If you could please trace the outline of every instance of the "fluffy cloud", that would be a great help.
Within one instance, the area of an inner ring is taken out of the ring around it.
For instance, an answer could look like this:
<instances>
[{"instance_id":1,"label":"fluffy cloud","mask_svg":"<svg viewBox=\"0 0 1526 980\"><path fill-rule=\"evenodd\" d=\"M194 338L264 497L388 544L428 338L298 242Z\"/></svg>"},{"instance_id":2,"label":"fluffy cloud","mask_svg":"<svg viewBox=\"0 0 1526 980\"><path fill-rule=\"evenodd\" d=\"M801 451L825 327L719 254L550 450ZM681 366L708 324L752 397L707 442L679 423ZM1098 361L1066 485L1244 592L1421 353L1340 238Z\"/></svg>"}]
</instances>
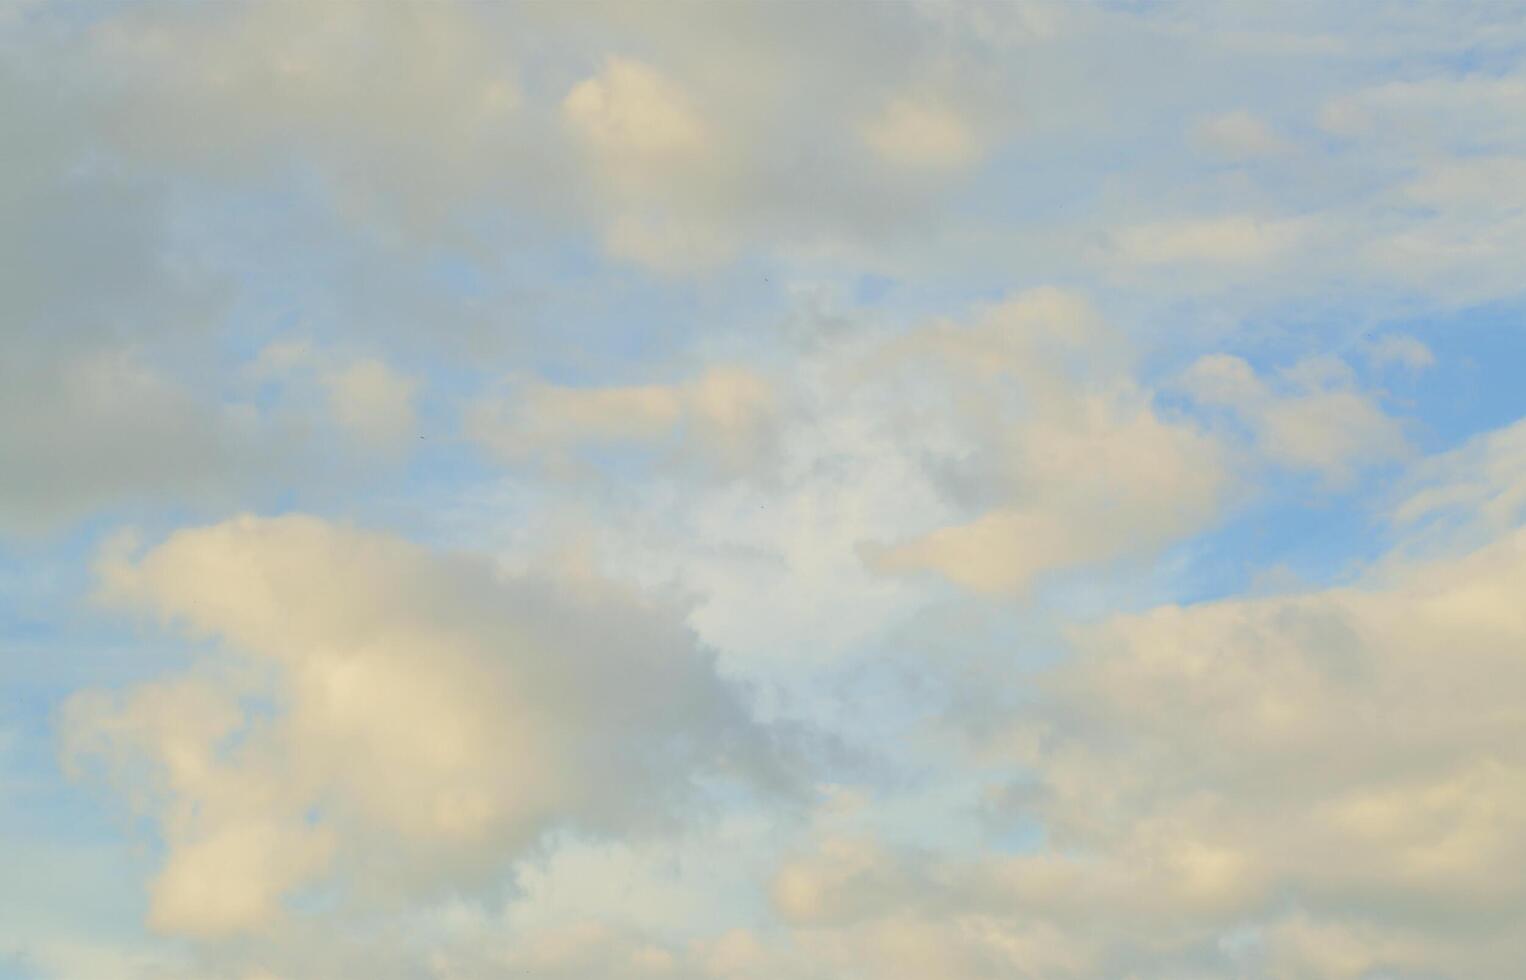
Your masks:
<instances>
[{"instance_id":1,"label":"fluffy cloud","mask_svg":"<svg viewBox=\"0 0 1526 980\"><path fill-rule=\"evenodd\" d=\"M110 602L171 620L191 638L215 641L235 656L232 662L120 691L81 692L69 702L62 722L68 757L78 763L103 758L158 823L168 849L164 866L151 888L151 922L163 931L216 936L269 925L291 896L344 872L385 890L489 876L553 826L591 831L657 825L697 773L772 778L778 771L763 734L753 726L737 693L715 675L709 655L665 614L598 580L550 581L502 576L481 558L433 553L400 540L301 517L247 519L179 532L140 557L108 557L102 566L103 594Z\"/></svg>"},{"instance_id":2,"label":"fluffy cloud","mask_svg":"<svg viewBox=\"0 0 1526 980\"><path fill-rule=\"evenodd\" d=\"M1161 417L1150 394L1129 376L1125 346L1080 299L1056 290L1036 290L991 307L972 325L941 324L898 344L897 357L916 356L919 368L931 363L949 387L933 396L949 400L961 428L976 440L957 466L967 469L993 504L969 521L936 529L914 540L865 550L870 562L884 571L932 570L961 585L983 592L1021 592L1042 572L1109 560L1159 546L1212 520L1228 484L1217 445L1191 425Z\"/></svg>"},{"instance_id":3,"label":"fluffy cloud","mask_svg":"<svg viewBox=\"0 0 1526 980\"><path fill-rule=\"evenodd\" d=\"M0 926L0 973L200 980L660 977L683 980L1510 977L1526 959L1521 728L1526 431L1520 423L1413 464L1408 425L1434 439L1475 428L1512 406L1504 389L1414 399L1415 422L1394 419L1415 371L1498 383L1511 344L1477 337L1514 316L1526 235L1521 18L1504 9L1386 9L1382 25L1333 7L974 5L324 3L9 5L0 16L0 326L0 530L72 529L0 554L0 685L13 703L0 743L0 865L22 868L3 896L30 909ZM1276 574L1248 567L1257 597L1151 607L1223 585L1216 570L1324 520L1280 469L1313 474L1389 524L1350 523L1308 548L1327 576L1394 537L1394 551L1341 587L1267 595ZM828 776L868 803L849 816L766 805L749 785L787 778L757 717L826 724L839 740ZM154 622L126 624L75 604L80 548L126 513L152 527L318 498L331 518L235 519L108 552L99 569L107 604ZM55 709L68 765L105 781L142 821L115 825L54 773L44 731ZM338 523L344 514L405 521L416 539L504 546L498 564ZM684 595L683 609L650 603L587 569ZM1201 540L1250 493L1271 505ZM1488 301L1449 335L1428 314ZM427 452L400 484L376 462ZM581 561L548 572L529 555L570 551ZM416 437L426 377L431 440Z\"/></svg>"},{"instance_id":4,"label":"fluffy cloud","mask_svg":"<svg viewBox=\"0 0 1526 980\"><path fill-rule=\"evenodd\" d=\"M1005 707L963 708L944 721L990 775L1008 765L1006 818L1044 828L1028 845L995 853L978 847L914 848L873 835L825 833L781 862L769 887L775 911L790 927L789 942L769 945L767 975L1006 977L1219 977L1512 976L1521 956L1526 894L1516 870L1526 856L1518 827L1526 815L1526 719L1518 704L1526 693L1526 623L1516 585L1526 574L1526 532L1516 528L1469 552L1419 561L1392 555L1352 587L1160 608L1071 630L1072 656L1037 675L1014 681Z\"/></svg>"},{"instance_id":5,"label":"fluffy cloud","mask_svg":"<svg viewBox=\"0 0 1526 980\"><path fill-rule=\"evenodd\" d=\"M1357 389L1350 368L1339 359L1311 358L1282 371L1275 385L1266 383L1245 360L1229 355L1209 355L1192 364L1182 379L1182 386L1202 405L1229 409L1251 432L1257 451L1279 465L1315 471L1337 486L1347 483L1364 467L1402 459L1411 452L1401 425L1368 396Z\"/></svg>"},{"instance_id":6,"label":"fluffy cloud","mask_svg":"<svg viewBox=\"0 0 1526 980\"><path fill-rule=\"evenodd\" d=\"M653 168L644 175L648 179L682 165L705 152L707 142L706 129L686 95L671 81L650 66L624 58L611 58L600 73L576 85L562 102L561 110L566 123L603 158L610 179L617 183L624 181L623 168ZM678 175L668 172L669 179Z\"/></svg>"},{"instance_id":7,"label":"fluffy cloud","mask_svg":"<svg viewBox=\"0 0 1526 980\"><path fill-rule=\"evenodd\" d=\"M1095 922L1121 916L1117 941L1135 946L1122 962L1149 960L1149 943L1207 944L1246 928L1250 944L1274 960L1301 955L1287 933L1321 932L1349 949L1342 967L1284 966L1272 974L1356 976L1373 969L1442 971L1454 975L1506 977L1516 957L1526 894L1513 870L1525 856L1516 826L1526 813L1526 756L1521 755L1523 672L1518 653L1526 633L1515 584L1526 571L1526 535L1517 530L1469 555L1379 571L1358 587L1258 600L1233 600L1125 617L1078 634L1079 656L1043 681L1050 721L1013 738L1038 779L1033 805L1057 854L1013 860L1010 877L1016 885L1045 868L1062 877L1041 903L1087 902Z\"/></svg>"}]
</instances>

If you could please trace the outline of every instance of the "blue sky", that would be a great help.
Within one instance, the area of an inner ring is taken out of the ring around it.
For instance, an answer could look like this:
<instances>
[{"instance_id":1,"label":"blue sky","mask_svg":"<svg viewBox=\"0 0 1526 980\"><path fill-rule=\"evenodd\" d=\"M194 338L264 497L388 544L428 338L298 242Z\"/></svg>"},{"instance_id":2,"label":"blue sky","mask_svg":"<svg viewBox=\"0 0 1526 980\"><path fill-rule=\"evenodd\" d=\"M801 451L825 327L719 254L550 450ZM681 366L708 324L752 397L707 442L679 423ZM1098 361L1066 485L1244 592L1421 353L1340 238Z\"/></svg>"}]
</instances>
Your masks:
<instances>
[{"instance_id":1,"label":"blue sky","mask_svg":"<svg viewBox=\"0 0 1526 980\"><path fill-rule=\"evenodd\" d=\"M1509 978L1526 958L1526 618L1526 292L1526 7L1513 3L585 3L20 3L0 18L0 868L0 977L38 980L326 980L330 978L791 980L1044 978Z\"/></svg>"}]
</instances>

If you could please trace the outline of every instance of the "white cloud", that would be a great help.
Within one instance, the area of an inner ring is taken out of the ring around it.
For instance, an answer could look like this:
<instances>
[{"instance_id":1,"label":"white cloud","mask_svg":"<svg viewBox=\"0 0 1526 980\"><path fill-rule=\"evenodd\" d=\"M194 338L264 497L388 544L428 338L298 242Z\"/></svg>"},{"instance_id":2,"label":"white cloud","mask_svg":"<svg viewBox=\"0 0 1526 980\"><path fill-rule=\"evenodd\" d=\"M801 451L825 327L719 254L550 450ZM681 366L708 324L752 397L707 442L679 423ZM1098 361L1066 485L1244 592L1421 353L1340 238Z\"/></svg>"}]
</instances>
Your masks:
<instances>
[{"instance_id":1,"label":"white cloud","mask_svg":"<svg viewBox=\"0 0 1526 980\"><path fill-rule=\"evenodd\" d=\"M657 825L701 771L747 778L776 772L765 741L735 692L714 675L710 657L671 619L614 586L594 579L551 581L503 576L478 557L432 553L398 539L301 517L247 518L179 532L139 558L107 556L101 567L103 595L113 604L164 617L198 640L214 639L233 655L233 667L146 683L122 692L85 692L72 697L64 713L65 756L77 763L103 757L144 811L156 818L167 847L166 863L151 888L151 922L168 932L218 936L267 926L279 919L283 900L316 883L337 881L362 903L374 890L471 881L494 873L552 827L594 831Z\"/></svg>"}]
</instances>

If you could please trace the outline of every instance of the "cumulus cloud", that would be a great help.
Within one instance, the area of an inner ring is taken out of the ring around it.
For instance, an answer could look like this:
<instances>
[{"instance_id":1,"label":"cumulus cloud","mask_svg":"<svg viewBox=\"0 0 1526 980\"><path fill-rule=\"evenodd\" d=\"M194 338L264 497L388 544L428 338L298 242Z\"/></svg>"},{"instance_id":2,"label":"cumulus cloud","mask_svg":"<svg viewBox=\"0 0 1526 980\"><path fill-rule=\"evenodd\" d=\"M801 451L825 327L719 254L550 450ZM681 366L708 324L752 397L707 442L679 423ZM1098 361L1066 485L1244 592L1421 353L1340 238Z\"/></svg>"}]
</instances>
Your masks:
<instances>
[{"instance_id":1,"label":"cumulus cloud","mask_svg":"<svg viewBox=\"0 0 1526 980\"><path fill-rule=\"evenodd\" d=\"M1222 977L1512 976L1521 955L1526 895L1515 869L1526 856L1517 828L1526 813L1526 720L1518 706L1526 687L1519 651L1526 637L1517 584L1526 572L1526 533L1515 527L1468 551L1418 561L1392 554L1349 587L1160 608L1070 629L1071 656L1035 675L1012 679L1006 706L950 711L942 723L992 779L1007 765L1008 818L1044 829L1018 848L912 847L873 833L824 831L782 859L768 887L773 908L790 927L789 941L766 946L768 976L843 976L1052 977Z\"/></svg>"},{"instance_id":2,"label":"cumulus cloud","mask_svg":"<svg viewBox=\"0 0 1526 980\"><path fill-rule=\"evenodd\" d=\"M901 357L914 352L934 359L956 416L975 437L972 463L994 504L969 521L942 527L909 541L866 548L865 555L874 566L888 572L930 570L973 590L997 593L1024 592L1040 572L1109 560L1158 546L1211 522L1229 483L1215 442L1189 424L1164 418L1154 409L1151 393L1132 380L1124 345L1079 298L1056 290L1036 290L990 307L971 325L943 324L916 335L900 345Z\"/></svg>"},{"instance_id":3,"label":"cumulus cloud","mask_svg":"<svg viewBox=\"0 0 1526 980\"><path fill-rule=\"evenodd\" d=\"M602 157L608 178L617 183L624 182L626 168L654 168L641 175L650 180L663 170L682 166L706 150L706 128L688 98L675 83L650 66L627 58L611 58L599 74L577 84L562 102L561 110L566 123Z\"/></svg>"},{"instance_id":4,"label":"cumulus cloud","mask_svg":"<svg viewBox=\"0 0 1526 980\"><path fill-rule=\"evenodd\" d=\"M1228 409L1250 430L1257 452L1278 465L1317 472L1334 485L1347 484L1361 468L1404 459L1411 451L1402 427L1369 396L1357 389L1350 368L1340 359L1310 358L1282 371L1276 381L1268 384L1243 358L1220 354L1202 357L1189 368L1181 380L1182 387L1202 405Z\"/></svg>"},{"instance_id":5,"label":"cumulus cloud","mask_svg":"<svg viewBox=\"0 0 1526 980\"><path fill-rule=\"evenodd\" d=\"M67 756L75 765L102 759L157 823L166 845L166 860L151 888L150 922L166 932L216 936L268 926L295 893L347 875L385 891L490 875L553 827L596 831L658 825L671 803L690 797L696 774L770 779L778 773L764 734L753 725L739 693L716 676L710 657L674 619L614 586L597 580L557 581L500 575L485 559L432 552L395 538L295 516L271 519L249 518L179 532L141 556L109 555L101 566L103 596L114 605L160 617L199 642L214 641L232 655L232 667L200 669L123 690L82 692L68 702L62 722Z\"/></svg>"},{"instance_id":6,"label":"cumulus cloud","mask_svg":"<svg viewBox=\"0 0 1526 980\"><path fill-rule=\"evenodd\" d=\"M1373 378L1404 386L1438 358L1399 325L1490 300L1461 318L1513 316L1526 233L1521 27L1507 11L1396 9L1378 27L1325 8L769 4L232 3L14 6L0 12L0 419L0 530L72 529L0 554L0 685L19 707L0 740L0 865L24 865L5 896L37 907L0 927L0 972L196 980L659 977L684 980L1512 977L1526 957L1522 677L1526 422L1416 462L1407 428L1444 438L1508 404L1508 393L1416 401L1412 424ZM1222 590L1217 561L1297 528L1311 511L1286 498L1207 539L1245 495L1305 490L1278 467L1348 490L1379 466L1395 485L1342 504L1387 518L1316 543L1343 586L1311 590L1254 567L1252 595L1177 606L1170 597ZM847 745L830 773L863 808L829 817L763 801L790 774L761 718L824 720ZM137 819L113 825L31 755L54 708L67 766L103 784ZM97 569L107 612L75 605L80 548L127 512L152 528L149 547L112 544ZM342 514L406 521L415 540L515 543L493 561L343 524ZM163 535L165 527L272 503L309 508L325 480L324 517L240 518ZM1452 365L1501 350L1463 329L1438 348ZM565 555L569 537L597 559L546 570L523 541ZM1363 574L1350 571L1364 530L1397 545ZM408 446L430 455L401 485L375 477ZM657 604L586 569L596 566L689 603ZM462 438L416 439L427 377L429 421ZM150 865L142 904L94 884L132 882ZM1329 355L1262 360L1314 337Z\"/></svg>"},{"instance_id":7,"label":"cumulus cloud","mask_svg":"<svg viewBox=\"0 0 1526 980\"><path fill-rule=\"evenodd\" d=\"M1009 739L1039 779L1033 806L1056 853L1014 859L1006 874L1013 888L1027 892L1037 875L1058 876L1048 894L1026 892L1041 905L1087 904L1090 923L1114 921L1117 962L1150 962L1156 942L1179 953L1246 929L1252 952L1283 962L1317 954L1295 942L1323 937L1344 953L1322 972L1316 958L1272 974L1358 976L1377 969L1445 972L1449 975L1507 976L1516 957L1526 895L1512 870L1524 857L1515 827L1526 804L1526 759L1519 754L1523 673L1516 653L1526 635L1515 584L1526 570L1526 536L1516 530L1468 555L1380 570L1356 587L1258 600L1231 600L1186 608L1168 607L1077 632L1078 657L1044 679L1049 720Z\"/></svg>"}]
</instances>

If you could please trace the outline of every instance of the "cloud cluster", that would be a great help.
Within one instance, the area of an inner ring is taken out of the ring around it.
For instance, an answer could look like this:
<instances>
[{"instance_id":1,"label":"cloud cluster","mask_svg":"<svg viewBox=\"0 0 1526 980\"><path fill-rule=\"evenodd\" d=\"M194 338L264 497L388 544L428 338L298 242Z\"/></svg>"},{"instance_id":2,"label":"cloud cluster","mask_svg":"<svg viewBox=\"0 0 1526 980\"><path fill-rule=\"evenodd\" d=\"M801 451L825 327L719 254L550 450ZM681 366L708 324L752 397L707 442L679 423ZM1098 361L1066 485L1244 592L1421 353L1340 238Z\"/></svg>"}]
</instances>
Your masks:
<instances>
[{"instance_id":1,"label":"cloud cluster","mask_svg":"<svg viewBox=\"0 0 1526 980\"><path fill-rule=\"evenodd\" d=\"M1519 412L1496 342L1517 314L1526 241L1526 30L1503 8L1200 7L930 4L324 2L11 4L0 19L0 583L0 689L0 866L22 868L0 900L48 881L25 916L0 922L0 972L196 980L607 980L892 980L1515 977L1526 958L1526 668L1526 421L1480 433ZM1259 549L1301 533L1326 584L1274 592ZM828 729L820 806L801 808L790 724ZM54 770L53 733L70 774L104 786L139 819L126 834ZM112 542L95 568L102 605L86 607L82 556L111 525L147 525L153 543ZM1421 373L1500 384L1493 392L1404 396Z\"/></svg>"},{"instance_id":2,"label":"cloud cluster","mask_svg":"<svg viewBox=\"0 0 1526 980\"><path fill-rule=\"evenodd\" d=\"M1303 594L1162 608L1076 632L1076 656L1042 678L1040 702L981 744L1025 769L1015 782L1015 812L1040 821L1046 842L1039 852L996 861L981 873L994 903L1024 922L1049 921L1093 964L1075 975L1111 975L1124 968L1145 975L1182 975L1196 958L1204 975L1249 970L1255 975L1357 977L1383 972L1505 977L1518 961L1526 895L1514 870L1526 856L1517 828L1526 813L1526 759L1518 749L1526 721L1519 707L1526 679L1519 653L1526 636L1517 584L1526 573L1526 535L1517 529L1464 556L1384 567L1358 586Z\"/></svg>"},{"instance_id":3,"label":"cloud cluster","mask_svg":"<svg viewBox=\"0 0 1526 980\"><path fill-rule=\"evenodd\" d=\"M1073 656L1043 673L1007 707L981 717L950 713L943 724L962 734L963 761L1010 780L992 784L996 820L1033 821L1044 832L1018 848L911 847L864 829L834 829L829 819L780 861L767 888L776 923L724 937L735 956L717 961L705 942L677 944L639 933L582 944L564 974L547 967L528 975L592 977L643 951L641 975L680 977L1096 978L1433 976L1510 977L1521 959L1526 895L1516 870L1526 858L1518 828L1526 814L1522 648L1526 632L1516 584L1526 575L1526 534L1516 528L1467 553L1419 561L1383 561L1356 585L1287 595L1158 608L1073 631Z\"/></svg>"},{"instance_id":4,"label":"cloud cluster","mask_svg":"<svg viewBox=\"0 0 1526 980\"><path fill-rule=\"evenodd\" d=\"M1403 426L1357 385L1353 371L1342 359L1326 357L1309 358L1281 371L1271 384L1240 357L1220 354L1203 357L1190 366L1179 381L1182 388L1206 408L1228 410L1249 433L1255 452L1274 464L1318 473L1335 486L1349 483L1362 468L1404 459L1411 451ZM1412 362L1420 355L1409 349L1399 353Z\"/></svg>"},{"instance_id":5,"label":"cloud cluster","mask_svg":"<svg viewBox=\"0 0 1526 980\"><path fill-rule=\"evenodd\" d=\"M892 353L887 370L910 364L933 381L932 398L945 400L960 431L975 438L967 455L949 461L977 480L990 504L968 521L939 528L913 540L867 549L871 564L887 572L931 570L956 583L986 593L1022 593L1043 572L1102 562L1155 548L1212 522L1229 486L1220 447L1188 421L1163 417L1154 405L1153 393L1133 379L1125 339L1107 328L1082 299L1062 291L1043 289L1014 296L981 312L972 324L940 323L903 339ZM913 388L912 397L928 398L928 388Z\"/></svg>"},{"instance_id":6,"label":"cloud cluster","mask_svg":"<svg viewBox=\"0 0 1526 980\"><path fill-rule=\"evenodd\" d=\"M591 832L659 826L699 775L769 782L782 772L740 695L714 673L711 658L674 619L603 581L508 578L477 557L436 554L398 539L296 516L271 519L246 518L177 533L140 557L108 556L102 567L104 597L115 604L172 621L191 638L228 649L232 660L120 691L84 691L69 700L62 724L68 755L77 765L100 759L158 823L166 844L165 864L151 886L151 922L162 931L215 937L266 926L278 919L286 901L345 872L383 892L489 877L553 827Z\"/></svg>"}]
</instances>

